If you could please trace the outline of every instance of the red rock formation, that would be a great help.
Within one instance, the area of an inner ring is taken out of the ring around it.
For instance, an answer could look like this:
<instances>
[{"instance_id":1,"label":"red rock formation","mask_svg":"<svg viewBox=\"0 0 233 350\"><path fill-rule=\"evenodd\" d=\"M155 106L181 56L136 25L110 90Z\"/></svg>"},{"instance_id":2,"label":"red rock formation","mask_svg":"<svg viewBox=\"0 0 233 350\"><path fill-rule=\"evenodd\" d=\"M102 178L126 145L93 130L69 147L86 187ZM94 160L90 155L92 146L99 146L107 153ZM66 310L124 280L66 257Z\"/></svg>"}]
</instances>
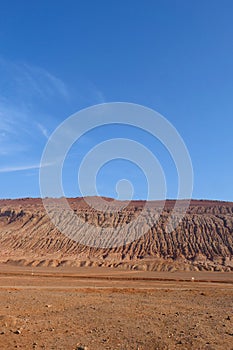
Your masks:
<instances>
[{"instance_id":1,"label":"red rock formation","mask_svg":"<svg viewBox=\"0 0 233 350\"><path fill-rule=\"evenodd\" d=\"M161 202L150 202L146 215L150 229L144 235L132 242L116 248L101 248L86 246L76 242L59 232L53 225L44 209L41 199L26 198L15 200L0 200L0 234L1 262L15 262L26 265L49 265L53 266L66 265L88 266L93 265L102 266L120 266L124 268L151 270L172 270L176 269L195 270L220 270L229 271L233 270L233 203L225 202L192 200L185 216L173 232L167 232L166 223L175 202L171 200L167 201L162 215L156 224L155 219L156 209L160 206ZM145 203L144 201L132 201L127 207L112 214L105 209L113 205L111 199L106 200L106 207L98 211L90 208L83 198L70 198L69 203L74 212L85 222L89 223L94 227L118 227L125 223L130 223L141 211ZM94 196L91 200L98 206L99 199ZM72 225L67 218L66 225ZM60 200L54 200L55 205ZM83 228L79 228L81 233Z\"/></svg>"}]
</instances>

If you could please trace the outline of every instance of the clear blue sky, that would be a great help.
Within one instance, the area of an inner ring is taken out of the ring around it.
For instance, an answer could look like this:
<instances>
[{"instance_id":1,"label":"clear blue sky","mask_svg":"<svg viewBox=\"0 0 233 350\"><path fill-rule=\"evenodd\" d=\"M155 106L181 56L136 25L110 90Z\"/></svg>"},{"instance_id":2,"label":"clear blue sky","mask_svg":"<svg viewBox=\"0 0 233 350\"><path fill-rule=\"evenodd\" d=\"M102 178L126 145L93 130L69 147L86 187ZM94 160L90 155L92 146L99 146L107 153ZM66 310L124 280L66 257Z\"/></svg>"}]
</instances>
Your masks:
<instances>
[{"instance_id":1,"label":"clear blue sky","mask_svg":"<svg viewBox=\"0 0 233 350\"><path fill-rule=\"evenodd\" d=\"M229 0L196 0L96 1L50 1L14 1L8 0L0 3L0 198L39 196L38 167L43 149L50 134L68 116L81 109L101 102L123 101L141 104L154 109L166 117L177 129L185 141L192 159L194 171L194 185L193 198L207 198L233 201L233 164L232 160L233 142L233 2ZM80 156L98 142L109 137L130 137L136 140L144 140L145 145L152 148L164 169L168 187L167 197L176 197L177 179L174 165L163 147L139 132L122 127L114 130L110 127L89 135L89 142L75 145L71 151L64 169L64 188L67 196L79 196L76 173ZM115 196L114 184L127 174L135 188L135 198L146 198L146 180L136 167L119 160L106 165L99 174L97 183L101 195Z\"/></svg>"}]
</instances>

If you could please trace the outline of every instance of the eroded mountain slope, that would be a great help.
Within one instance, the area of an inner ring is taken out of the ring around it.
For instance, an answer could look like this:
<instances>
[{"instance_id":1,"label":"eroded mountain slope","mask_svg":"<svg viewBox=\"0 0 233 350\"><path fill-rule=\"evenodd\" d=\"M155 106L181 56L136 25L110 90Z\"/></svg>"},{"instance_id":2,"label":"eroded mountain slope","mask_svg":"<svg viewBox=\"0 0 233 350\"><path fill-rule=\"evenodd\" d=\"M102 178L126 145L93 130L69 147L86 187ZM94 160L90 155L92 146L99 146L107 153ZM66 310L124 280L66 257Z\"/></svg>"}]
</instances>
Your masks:
<instances>
[{"instance_id":1,"label":"eroded mountain slope","mask_svg":"<svg viewBox=\"0 0 233 350\"><path fill-rule=\"evenodd\" d=\"M134 241L117 247L109 248L99 248L95 242L92 234L86 231L85 223L89 224L98 234L102 240L103 246L108 246L107 242L101 232L101 228L112 227L116 228L128 223L126 235L131 235L134 228L130 223L140 214L145 202L141 201L134 201L124 208L120 208L112 213L108 210L112 204L111 199L105 199L106 207L101 207L100 199L92 198L95 208L99 206L100 210L93 209L81 198L68 199L73 212L81 218L82 224L78 227L74 226L63 210L60 218L68 230L74 231L74 239L77 230L79 237L84 235L88 236L90 246L81 244L61 233L56 229L46 213L40 199L28 199L17 200L0 200L0 234L1 262L16 263L33 266L42 265L60 266L64 265L81 266L110 266L134 269L155 270L172 270L176 269L195 270L215 270L233 271L233 203L210 201L191 201L190 205L184 218L174 230L170 232L166 227L171 211L174 206L175 201L167 201L159 220L155 220L157 211L161 203L157 202L150 202L145 214L149 229L140 238L136 232ZM60 200L54 200L55 206Z\"/></svg>"}]
</instances>

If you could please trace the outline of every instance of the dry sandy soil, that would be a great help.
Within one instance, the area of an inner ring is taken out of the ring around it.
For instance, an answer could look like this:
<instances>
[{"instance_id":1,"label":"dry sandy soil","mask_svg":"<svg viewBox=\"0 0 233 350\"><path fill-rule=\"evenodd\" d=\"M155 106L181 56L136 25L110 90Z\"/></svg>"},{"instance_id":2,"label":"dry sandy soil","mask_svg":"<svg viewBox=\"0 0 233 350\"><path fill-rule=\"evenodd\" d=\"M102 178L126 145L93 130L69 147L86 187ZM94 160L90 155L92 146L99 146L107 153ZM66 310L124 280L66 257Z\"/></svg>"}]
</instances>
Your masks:
<instances>
[{"instance_id":1,"label":"dry sandy soil","mask_svg":"<svg viewBox=\"0 0 233 350\"><path fill-rule=\"evenodd\" d=\"M154 349L233 349L233 273L215 272L158 272L124 271L119 269L99 268L32 268L1 264L0 269L0 300L1 304L0 321L0 350L23 349L65 349L87 349L91 350L106 349L118 350L133 349L147 350Z\"/></svg>"},{"instance_id":2,"label":"dry sandy soil","mask_svg":"<svg viewBox=\"0 0 233 350\"><path fill-rule=\"evenodd\" d=\"M145 215L147 232L138 238L137 234L141 232L141 226L132 226L134 219L141 213L144 202L140 201L134 202L120 212L117 203L113 216L108 210L113 204L107 199L106 208L101 208L99 198L92 197L92 201L101 209L93 210L87 206L82 198L68 199L72 210L81 220L78 225L72 223L69 212L60 210L60 200L50 200L58 212L58 219L74 234L73 238L88 236L91 246L86 246L58 231L46 213L40 199L0 200L0 306L0 350L22 349L73 350L81 349L96 350L105 349L118 350L215 349L228 350L233 349L233 203L210 201L192 201L184 218L172 232L165 230L175 201L167 201L159 221L155 220L160 202L150 202ZM93 231L99 231L98 243L102 238L102 231L105 227L116 228L126 227L126 235L135 235L131 242L114 248L107 245L97 245ZM174 217L175 221L179 216L179 209ZM183 201L178 204L182 210Z\"/></svg>"}]
</instances>

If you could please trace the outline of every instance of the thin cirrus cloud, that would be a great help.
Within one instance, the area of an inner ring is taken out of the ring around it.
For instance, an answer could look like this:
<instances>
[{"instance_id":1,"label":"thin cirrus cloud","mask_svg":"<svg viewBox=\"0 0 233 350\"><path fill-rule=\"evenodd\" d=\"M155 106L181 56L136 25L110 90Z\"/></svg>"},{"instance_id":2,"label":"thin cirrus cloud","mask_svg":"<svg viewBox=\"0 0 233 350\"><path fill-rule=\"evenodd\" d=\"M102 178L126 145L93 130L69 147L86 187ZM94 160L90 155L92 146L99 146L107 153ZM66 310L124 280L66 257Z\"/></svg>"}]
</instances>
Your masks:
<instances>
[{"instance_id":1,"label":"thin cirrus cloud","mask_svg":"<svg viewBox=\"0 0 233 350\"><path fill-rule=\"evenodd\" d=\"M51 116L51 107L55 115L57 110L64 102L67 107L67 102L70 104L75 96L62 80L58 78L43 68L34 66L28 64L9 61L0 56L0 158L0 173L6 173L24 171L28 173L32 170L40 168L39 161L45 145L52 131L60 121L54 117L48 117L48 112ZM81 90L83 95L75 99L75 104L106 103L105 97L101 90L94 85L90 80L83 83L82 89L76 89L76 92ZM86 148L92 141L87 136L83 136L78 145L78 149L73 149L74 156L77 157L81 150Z\"/></svg>"},{"instance_id":2,"label":"thin cirrus cloud","mask_svg":"<svg viewBox=\"0 0 233 350\"><path fill-rule=\"evenodd\" d=\"M38 129L47 140L49 137L49 132L45 126L38 122L37 121L36 125Z\"/></svg>"},{"instance_id":3,"label":"thin cirrus cloud","mask_svg":"<svg viewBox=\"0 0 233 350\"><path fill-rule=\"evenodd\" d=\"M24 63L15 63L0 57L0 61L1 89L3 95L12 97L16 99L23 99L23 103L28 102L34 97L38 97L46 100L53 96L58 96L58 95L64 99L69 99L69 92L64 82L60 79L56 77L46 70L40 67L38 67Z\"/></svg>"},{"instance_id":4,"label":"thin cirrus cloud","mask_svg":"<svg viewBox=\"0 0 233 350\"><path fill-rule=\"evenodd\" d=\"M38 164L30 164L26 165L12 166L4 167L0 168L0 173L18 172L19 171L32 170L39 169L43 166L44 167L51 165L52 164L48 163L46 164L42 164L44 165Z\"/></svg>"},{"instance_id":5,"label":"thin cirrus cloud","mask_svg":"<svg viewBox=\"0 0 233 350\"><path fill-rule=\"evenodd\" d=\"M7 155L5 156L14 155L18 157L19 153L26 152L31 147L33 140L33 135L35 135L35 131L33 127L32 127L30 114L26 107L17 106L9 103L4 100L0 100L0 153L2 156Z\"/></svg>"},{"instance_id":6,"label":"thin cirrus cloud","mask_svg":"<svg viewBox=\"0 0 233 350\"><path fill-rule=\"evenodd\" d=\"M14 172L19 171L26 171L39 168L39 162L45 141L49 136L47 122L51 128L56 123L56 120L47 116L47 105L55 100L63 101L67 102L69 98L69 92L63 81L54 76L44 69L26 64L8 61L0 57L0 155L0 173ZM29 164L24 165L27 159Z\"/></svg>"},{"instance_id":7,"label":"thin cirrus cloud","mask_svg":"<svg viewBox=\"0 0 233 350\"><path fill-rule=\"evenodd\" d=\"M6 102L5 100L1 99L0 102L0 154L5 156L16 154L23 151L27 148L27 144L28 134L30 134L30 130L27 130L26 115L22 110Z\"/></svg>"},{"instance_id":8,"label":"thin cirrus cloud","mask_svg":"<svg viewBox=\"0 0 233 350\"><path fill-rule=\"evenodd\" d=\"M21 73L23 73L23 79L20 81L24 88L27 85L33 88L33 92L41 97L46 100L51 96L55 96L59 95L65 99L65 100L69 99L69 94L68 90L62 80L54 76L50 73L44 69L26 64L21 65Z\"/></svg>"},{"instance_id":9,"label":"thin cirrus cloud","mask_svg":"<svg viewBox=\"0 0 233 350\"><path fill-rule=\"evenodd\" d=\"M90 83L90 90L91 90L95 101L97 101L97 103L102 104L102 103L106 103L106 99L102 91L98 88L92 83Z\"/></svg>"}]
</instances>

